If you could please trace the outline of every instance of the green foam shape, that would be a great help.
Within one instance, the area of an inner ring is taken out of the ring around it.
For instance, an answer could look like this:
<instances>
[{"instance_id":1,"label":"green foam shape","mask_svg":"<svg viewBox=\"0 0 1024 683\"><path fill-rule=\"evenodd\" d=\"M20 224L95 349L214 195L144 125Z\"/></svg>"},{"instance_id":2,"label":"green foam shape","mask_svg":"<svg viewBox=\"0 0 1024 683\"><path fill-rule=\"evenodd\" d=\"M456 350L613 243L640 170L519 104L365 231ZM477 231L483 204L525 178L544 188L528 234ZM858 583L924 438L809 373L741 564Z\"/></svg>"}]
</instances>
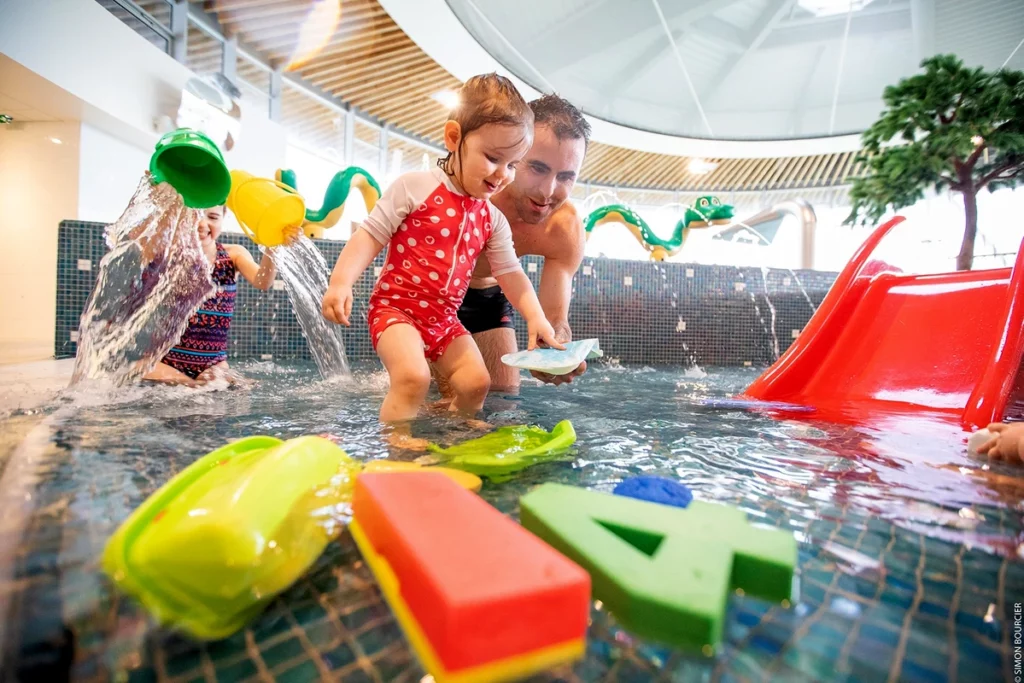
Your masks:
<instances>
[{"instance_id":1,"label":"green foam shape","mask_svg":"<svg viewBox=\"0 0 1024 683\"><path fill-rule=\"evenodd\" d=\"M520 499L520 520L524 527L585 568L591 575L593 597L603 602L623 626L640 636L694 649L717 645L721 639L727 597L732 590L741 589L750 595L774 601L791 599L792 581L797 555L796 541L790 533L751 526L740 509L696 501L683 509L547 482Z\"/></svg>"},{"instance_id":2,"label":"green foam shape","mask_svg":"<svg viewBox=\"0 0 1024 683\"><path fill-rule=\"evenodd\" d=\"M458 469L494 479L508 478L508 476L539 462L555 459L560 456L576 441L576 434L570 421L562 420L549 432L539 427L520 425L502 427L486 435L445 448L433 444L429 444L429 450L437 454L444 466Z\"/></svg>"}]
</instances>

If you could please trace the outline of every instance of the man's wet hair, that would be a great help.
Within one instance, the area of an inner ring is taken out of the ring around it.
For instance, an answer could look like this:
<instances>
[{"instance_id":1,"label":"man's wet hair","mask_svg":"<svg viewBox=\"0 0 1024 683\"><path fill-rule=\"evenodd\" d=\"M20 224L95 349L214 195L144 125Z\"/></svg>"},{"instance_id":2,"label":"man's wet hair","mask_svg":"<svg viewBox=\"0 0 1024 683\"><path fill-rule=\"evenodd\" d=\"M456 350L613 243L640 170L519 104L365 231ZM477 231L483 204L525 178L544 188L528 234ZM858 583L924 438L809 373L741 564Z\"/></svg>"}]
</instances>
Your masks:
<instances>
[{"instance_id":1,"label":"man's wet hair","mask_svg":"<svg viewBox=\"0 0 1024 683\"><path fill-rule=\"evenodd\" d=\"M583 139L588 146L591 133L591 127L580 110L567 100L555 94L548 94L529 102L529 106L533 110L535 127L542 126L549 126L559 140L574 139Z\"/></svg>"}]
</instances>

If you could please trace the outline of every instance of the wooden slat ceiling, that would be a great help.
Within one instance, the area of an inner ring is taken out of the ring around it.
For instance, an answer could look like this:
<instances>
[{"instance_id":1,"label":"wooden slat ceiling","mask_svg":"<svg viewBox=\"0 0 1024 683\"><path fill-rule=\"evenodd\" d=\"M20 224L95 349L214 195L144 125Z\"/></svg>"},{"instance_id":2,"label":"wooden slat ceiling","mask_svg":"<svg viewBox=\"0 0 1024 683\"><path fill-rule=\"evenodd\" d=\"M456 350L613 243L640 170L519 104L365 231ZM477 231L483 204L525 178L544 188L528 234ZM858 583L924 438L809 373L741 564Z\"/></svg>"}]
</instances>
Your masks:
<instances>
[{"instance_id":1,"label":"wooden slat ceiling","mask_svg":"<svg viewBox=\"0 0 1024 683\"><path fill-rule=\"evenodd\" d=\"M293 74L393 127L439 146L447 110L430 96L438 91L458 89L460 82L419 49L375 0L343 0L341 23L322 51ZM609 186L711 192L826 187L845 184L857 169L853 152L812 156L765 159L707 159L719 165L702 176L689 171L690 158L643 152L600 143L591 143L580 180ZM314 0L191 0L217 18L226 35L236 36L241 44L273 65L287 64L295 47L300 27ZM330 109L286 88L282 107L286 125L305 131L309 137L334 142L333 148L340 153L344 135ZM198 70L220 59L219 52L194 30L189 33L189 65ZM357 128L357 137L372 143L371 134Z\"/></svg>"}]
</instances>

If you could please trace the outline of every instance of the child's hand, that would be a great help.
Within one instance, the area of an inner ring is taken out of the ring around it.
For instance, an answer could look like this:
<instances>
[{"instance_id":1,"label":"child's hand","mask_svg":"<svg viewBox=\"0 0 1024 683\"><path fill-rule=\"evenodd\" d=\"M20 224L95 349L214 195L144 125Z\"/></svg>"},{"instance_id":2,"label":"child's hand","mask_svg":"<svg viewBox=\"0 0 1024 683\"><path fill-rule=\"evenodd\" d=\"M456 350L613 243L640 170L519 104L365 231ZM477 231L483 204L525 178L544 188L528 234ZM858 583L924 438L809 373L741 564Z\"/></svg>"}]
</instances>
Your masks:
<instances>
[{"instance_id":1,"label":"child's hand","mask_svg":"<svg viewBox=\"0 0 1024 683\"><path fill-rule=\"evenodd\" d=\"M989 441L979 447L977 452L983 455L987 454L991 459L1000 460L1015 464L1021 464L1024 459L1024 423L1007 424L1003 423L993 423L986 428L994 435Z\"/></svg>"},{"instance_id":2,"label":"child's hand","mask_svg":"<svg viewBox=\"0 0 1024 683\"><path fill-rule=\"evenodd\" d=\"M297 241L302 234L301 226L288 226L283 231L284 245L292 245Z\"/></svg>"},{"instance_id":3,"label":"child's hand","mask_svg":"<svg viewBox=\"0 0 1024 683\"><path fill-rule=\"evenodd\" d=\"M350 326L350 318L353 302L353 294L351 286L345 285L329 285L322 302L322 312L325 318L334 323Z\"/></svg>"},{"instance_id":4,"label":"child's hand","mask_svg":"<svg viewBox=\"0 0 1024 683\"><path fill-rule=\"evenodd\" d=\"M564 350L565 348L557 339L553 328L546 318L540 317L527 321L529 341L528 342L528 351L537 348L539 342L543 342L545 346L559 350Z\"/></svg>"}]
</instances>

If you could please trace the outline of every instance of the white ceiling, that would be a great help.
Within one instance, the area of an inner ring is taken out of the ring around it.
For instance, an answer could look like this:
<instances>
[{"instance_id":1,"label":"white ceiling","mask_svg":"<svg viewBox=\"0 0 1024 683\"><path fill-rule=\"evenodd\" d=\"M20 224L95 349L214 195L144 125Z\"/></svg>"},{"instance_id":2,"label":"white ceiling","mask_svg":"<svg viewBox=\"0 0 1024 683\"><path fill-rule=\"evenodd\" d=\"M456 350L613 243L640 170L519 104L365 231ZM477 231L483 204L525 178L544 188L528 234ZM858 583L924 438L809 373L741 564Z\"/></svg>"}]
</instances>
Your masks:
<instances>
[{"instance_id":1,"label":"white ceiling","mask_svg":"<svg viewBox=\"0 0 1024 683\"><path fill-rule=\"evenodd\" d=\"M955 53L970 65L1024 69L1024 46L1011 55L1024 39L1024 0L872 0L861 10L817 17L796 0L504 0L447 0L448 5L473 37L501 64L538 90L559 92L592 116L633 128L671 135L724 140L776 140L860 133L878 116L883 88L916 71L921 58L939 53ZM659 17L659 8L672 35L671 42Z\"/></svg>"},{"instance_id":2,"label":"white ceiling","mask_svg":"<svg viewBox=\"0 0 1024 683\"><path fill-rule=\"evenodd\" d=\"M46 113L27 104L15 98L12 94L0 89L0 113L9 115L17 122L50 122L60 120L59 117Z\"/></svg>"},{"instance_id":3,"label":"white ceiling","mask_svg":"<svg viewBox=\"0 0 1024 683\"><path fill-rule=\"evenodd\" d=\"M70 121L80 120L83 109L82 104L78 99L34 72L0 53L0 112L12 116L15 124L35 122Z\"/></svg>"}]
</instances>

